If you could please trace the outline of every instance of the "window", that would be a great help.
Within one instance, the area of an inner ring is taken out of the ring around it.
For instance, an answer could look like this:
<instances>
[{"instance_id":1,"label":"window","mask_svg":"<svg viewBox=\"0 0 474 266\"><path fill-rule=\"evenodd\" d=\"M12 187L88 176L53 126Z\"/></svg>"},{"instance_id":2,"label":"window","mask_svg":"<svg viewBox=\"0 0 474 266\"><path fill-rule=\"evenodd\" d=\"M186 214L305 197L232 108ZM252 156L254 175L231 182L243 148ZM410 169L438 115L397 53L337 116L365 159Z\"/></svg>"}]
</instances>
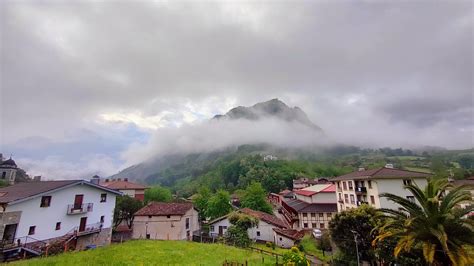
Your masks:
<instances>
[{"instance_id":1,"label":"window","mask_svg":"<svg viewBox=\"0 0 474 266\"><path fill-rule=\"evenodd\" d=\"M170 218L170 215L167 215L167 218Z\"/></svg>"},{"instance_id":2,"label":"window","mask_svg":"<svg viewBox=\"0 0 474 266\"><path fill-rule=\"evenodd\" d=\"M151 219L153 217L150 215L148 215L148 218Z\"/></svg>"},{"instance_id":3,"label":"window","mask_svg":"<svg viewBox=\"0 0 474 266\"><path fill-rule=\"evenodd\" d=\"M214 232L214 228L215 230L214 226L210 226L210 231L213 232Z\"/></svg>"},{"instance_id":4,"label":"window","mask_svg":"<svg viewBox=\"0 0 474 266\"><path fill-rule=\"evenodd\" d=\"M61 228L61 222L57 222L55 228L55 230L60 230Z\"/></svg>"},{"instance_id":5,"label":"window","mask_svg":"<svg viewBox=\"0 0 474 266\"><path fill-rule=\"evenodd\" d=\"M375 199L373 195L371 197L370 195L371 204L374 205L375 205Z\"/></svg>"},{"instance_id":6,"label":"window","mask_svg":"<svg viewBox=\"0 0 474 266\"><path fill-rule=\"evenodd\" d=\"M372 184L371 180L368 180L368 186L370 190L372 188Z\"/></svg>"},{"instance_id":7,"label":"window","mask_svg":"<svg viewBox=\"0 0 474 266\"><path fill-rule=\"evenodd\" d=\"M408 179L404 179L403 182L403 183L406 187L406 185L411 185L412 181L413 180Z\"/></svg>"},{"instance_id":8,"label":"window","mask_svg":"<svg viewBox=\"0 0 474 266\"><path fill-rule=\"evenodd\" d=\"M223 229L227 229L227 226L223 226Z\"/></svg>"},{"instance_id":9,"label":"window","mask_svg":"<svg viewBox=\"0 0 474 266\"><path fill-rule=\"evenodd\" d=\"M332 217L332 213L326 213L327 218L331 218Z\"/></svg>"},{"instance_id":10,"label":"window","mask_svg":"<svg viewBox=\"0 0 474 266\"><path fill-rule=\"evenodd\" d=\"M348 194L344 194L344 197L345 203L349 203L349 199Z\"/></svg>"},{"instance_id":11,"label":"window","mask_svg":"<svg viewBox=\"0 0 474 266\"><path fill-rule=\"evenodd\" d=\"M189 229L190 225L190 219L188 218L186 218L186 229Z\"/></svg>"},{"instance_id":12,"label":"window","mask_svg":"<svg viewBox=\"0 0 474 266\"><path fill-rule=\"evenodd\" d=\"M325 224L324 223L320 223L320 228L323 229L325 228Z\"/></svg>"},{"instance_id":13,"label":"window","mask_svg":"<svg viewBox=\"0 0 474 266\"><path fill-rule=\"evenodd\" d=\"M49 207L51 202L51 196L44 196L41 198L41 202L40 207Z\"/></svg>"},{"instance_id":14,"label":"window","mask_svg":"<svg viewBox=\"0 0 474 266\"><path fill-rule=\"evenodd\" d=\"M280 237L279 240L282 241L282 237Z\"/></svg>"},{"instance_id":15,"label":"window","mask_svg":"<svg viewBox=\"0 0 474 266\"><path fill-rule=\"evenodd\" d=\"M105 216L101 216L100 219L100 223L104 223L105 219Z\"/></svg>"},{"instance_id":16,"label":"window","mask_svg":"<svg viewBox=\"0 0 474 266\"><path fill-rule=\"evenodd\" d=\"M319 213L319 217L322 218L324 217L324 214L323 213Z\"/></svg>"},{"instance_id":17,"label":"window","mask_svg":"<svg viewBox=\"0 0 474 266\"><path fill-rule=\"evenodd\" d=\"M355 200L354 195L350 195L350 200L351 204L355 204Z\"/></svg>"},{"instance_id":18,"label":"window","mask_svg":"<svg viewBox=\"0 0 474 266\"><path fill-rule=\"evenodd\" d=\"M415 201L415 200L414 196L408 196L406 197L409 201L414 203Z\"/></svg>"},{"instance_id":19,"label":"window","mask_svg":"<svg viewBox=\"0 0 474 266\"><path fill-rule=\"evenodd\" d=\"M303 217L307 218L305 217L307 217L307 213L303 213Z\"/></svg>"},{"instance_id":20,"label":"window","mask_svg":"<svg viewBox=\"0 0 474 266\"><path fill-rule=\"evenodd\" d=\"M312 223L312 228L316 228L316 223Z\"/></svg>"},{"instance_id":21,"label":"window","mask_svg":"<svg viewBox=\"0 0 474 266\"><path fill-rule=\"evenodd\" d=\"M314 218L316 217L316 214L315 213L311 213L311 217Z\"/></svg>"},{"instance_id":22,"label":"window","mask_svg":"<svg viewBox=\"0 0 474 266\"><path fill-rule=\"evenodd\" d=\"M106 202L107 200L107 193L102 193L101 195L100 202Z\"/></svg>"},{"instance_id":23,"label":"window","mask_svg":"<svg viewBox=\"0 0 474 266\"><path fill-rule=\"evenodd\" d=\"M352 190L353 189L353 185L352 181L348 181L349 190Z\"/></svg>"},{"instance_id":24,"label":"window","mask_svg":"<svg viewBox=\"0 0 474 266\"><path fill-rule=\"evenodd\" d=\"M347 190L347 187L346 182L343 182L343 189L346 190Z\"/></svg>"},{"instance_id":25,"label":"window","mask_svg":"<svg viewBox=\"0 0 474 266\"><path fill-rule=\"evenodd\" d=\"M304 228L308 228L308 223L304 223Z\"/></svg>"},{"instance_id":26,"label":"window","mask_svg":"<svg viewBox=\"0 0 474 266\"><path fill-rule=\"evenodd\" d=\"M2 179L5 179L6 177L6 172L3 172L2 175Z\"/></svg>"},{"instance_id":27,"label":"window","mask_svg":"<svg viewBox=\"0 0 474 266\"><path fill-rule=\"evenodd\" d=\"M150 234L146 234L146 239L150 239Z\"/></svg>"},{"instance_id":28,"label":"window","mask_svg":"<svg viewBox=\"0 0 474 266\"><path fill-rule=\"evenodd\" d=\"M260 231L257 231L256 233L259 238L260 236Z\"/></svg>"},{"instance_id":29,"label":"window","mask_svg":"<svg viewBox=\"0 0 474 266\"><path fill-rule=\"evenodd\" d=\"M339 195L339 200L342 200L342 193L338 193Z\"/></svg>"},{"instance_id":30,"label":"window","mask_svg":"<svg viewBox=\"0 0 474 266\"><path fill-rule=\"evenodd\" d=\"M30 226L29 229L28 235L34 235L35 234L35 230L36 226Z\"/></svg>"},{"instance_id":31,"label":"window","mask_svg":"<svg viewBox=\"0 0 474 266\"><path fill-rule=\"evenodd\" d=\"M364 180L360 181L360 186L363 187L365 186L365 182L363 181Z\"/></svg>"}]
</instances>

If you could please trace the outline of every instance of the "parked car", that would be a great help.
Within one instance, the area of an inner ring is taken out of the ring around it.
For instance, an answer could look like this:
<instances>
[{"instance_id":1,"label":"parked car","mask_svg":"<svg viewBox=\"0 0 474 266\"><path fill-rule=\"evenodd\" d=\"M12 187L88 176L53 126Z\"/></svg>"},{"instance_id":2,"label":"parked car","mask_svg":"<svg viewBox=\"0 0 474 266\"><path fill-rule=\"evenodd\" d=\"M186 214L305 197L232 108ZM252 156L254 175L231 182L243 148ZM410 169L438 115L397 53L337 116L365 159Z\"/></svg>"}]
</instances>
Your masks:
<instances>
[{"instance_id":1,"label":"parked car","mask_svg":"<svg viewBox=\"0 0 474 266\"><path fill-rule=\"evenodd\" d=\"M313 232L312 233L314 237L318 239L322 237L322 233L321 230L317 229L313 229Z\"/></svg>"}]
</instances>

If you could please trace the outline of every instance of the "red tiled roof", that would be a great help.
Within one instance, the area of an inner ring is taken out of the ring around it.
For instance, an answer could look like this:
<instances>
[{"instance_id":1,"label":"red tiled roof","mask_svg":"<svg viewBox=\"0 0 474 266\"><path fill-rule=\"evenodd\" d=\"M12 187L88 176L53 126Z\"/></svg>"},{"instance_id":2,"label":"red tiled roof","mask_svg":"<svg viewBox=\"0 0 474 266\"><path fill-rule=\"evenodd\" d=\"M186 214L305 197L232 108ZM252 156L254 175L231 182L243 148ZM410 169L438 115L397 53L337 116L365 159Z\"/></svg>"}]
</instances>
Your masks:
<instances>
[{"instance_id":1,"label":"red tiled roof","mask_svg":"<svg viewBox=\"0 0 474 266\"><path fill-rule=\"evenodd\" d=\"M318 193L319 192L307 190L298 190L294 192L296 193L295 194L306 196L311 196Z\"/></svg>"},{"instance_id":2,"label":"red tiled roof","mask_svg":"<svg viewBox=\"0 0 474 266\"><path fill-rule=\"evenodd\" d=\"M397 169L383 167L379 168L361 171L357 171L344 175L333 178L332 181L346 180L351 179L359 179L380 178L405 178L428 177L432 174L426 173Z\"/></svg>"},{"instance_id":3,"label":"red tiled roof","mask_svg":"<svg viewBox=\"0 0 474 266\"><path fill-rule=\"evenodd\" d=\"M299 240L304 237L304 235L307 233L303 230L300 230L300 231L293 229L285 229L275 228L273 229L276 233L291 239L294 240Z\"/></svg>"},{"instance_id":4,"label":"red tiled roof","mask_svg":"<svg viewBox=\"0 0 474 266\"><path fill-rule=\"evenodd\" d=\"M281 228L286 228L287 226L284 222L277 217L273 215L264 212L256 211L248 208L244 208L239 210L241 212L254 217L267 223L272 224Z\"/></svg>"},{"instance_id":5,"label":"red tiled roof","mask_svg":"<svg viewBox=\"0 0 474 266\"><path fill-rule=\"evenodd\" d=\"M147 187L140 184L135 183L127 181L111 181L107 182L101 182L100 185L112 189L119 190L123 189L122 190L130 189L137 190L147 189Z\"/></svg>"},{"instance_id":6,"label":"red tiled roof","mask_svg":"<svg viewBox=\"0 0 474 266\"><path fill-rule=\"evenodd\" d=\"M321 192L333 193L336 192L336 186L337 185L333 184L320 191Z\"/></svg>"},{"instance_id":7,"label":"red tiled roof","mask_svg":"<svg viewBox=\"0 0 474 266\"><path fill-rule=\"evenodd\" d=\"M189 210L194 207L192 203L171 203L155 202L151 202L141 209L136 212L134 216L154 216L177 215L183 215Z\"/></svg>"}]
</instances>

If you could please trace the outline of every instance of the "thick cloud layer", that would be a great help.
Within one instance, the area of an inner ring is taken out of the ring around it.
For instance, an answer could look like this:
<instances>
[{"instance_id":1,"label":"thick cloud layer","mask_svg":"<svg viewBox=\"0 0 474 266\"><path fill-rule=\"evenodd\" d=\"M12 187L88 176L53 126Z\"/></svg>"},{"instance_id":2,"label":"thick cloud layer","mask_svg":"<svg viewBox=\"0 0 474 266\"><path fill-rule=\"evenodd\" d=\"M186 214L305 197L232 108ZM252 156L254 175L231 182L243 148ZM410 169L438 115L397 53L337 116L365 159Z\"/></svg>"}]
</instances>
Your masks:
<instances>
[{"instance_id":1,"label":"thick cloud layer","mask_svg":"<svg viewBox=\"0 0 474 266\"><path fill-rule=\"evenodd\" d=\"M109 156L117 169L133 159L121 156L134 154L137 143L162 143L161 136L176 135L183 139L193 139L185 135L194 132L187 124L198 124L196 131L204 130L199 122L238 105L247 105L277 97L292 106L298 105L330 136L338 141L367 145L431 145L459 148L472 147L474 127L473 90L473 10L471 1L339 2L328 1L268 2L239 3L235 2L194 3L186 2L101 2L2 1L0 5L1 15L1 64L0 151L31 162L45 160L49 151L64 143L75 143L79 148L92 141L80 132L92 132L95 140L102 138L120 142L120 149L92 148L77 158L94 158L100 154ZM71 160L76 150L71 147L62 153L53 154L58 165L84 165L83 159ZM53 147L47 145L39 152L18 147L26 140L46 139ZM126 139L111 137L108 131L131 136ZM128 134L129 124L139 129L140 134Z\"/></svg>"}]
</instances>

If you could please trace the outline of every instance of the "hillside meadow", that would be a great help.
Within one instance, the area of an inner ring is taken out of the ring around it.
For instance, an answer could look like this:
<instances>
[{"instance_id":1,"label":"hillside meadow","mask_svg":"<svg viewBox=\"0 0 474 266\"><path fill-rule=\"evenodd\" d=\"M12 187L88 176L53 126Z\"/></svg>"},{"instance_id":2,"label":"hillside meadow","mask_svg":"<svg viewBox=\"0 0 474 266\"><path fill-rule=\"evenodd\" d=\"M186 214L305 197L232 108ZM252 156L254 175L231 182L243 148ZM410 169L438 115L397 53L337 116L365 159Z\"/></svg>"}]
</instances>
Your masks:
<instances>
[{"instance_id":1,"label":"hillside meadow","mask_svg":"<svg viewBox=\"0 0 474 266\"><path fill-rule=\"evenodd\" d=\"M9 263L9 265L20 266L35 266L72 265L76 266L81 265L185 265L222 265L225 260L243 263L247 260L248 265L275 265L275 260L272 256L262 255L253 251L242 249L221 244L206 244L184 241L166 241L144 240L137 240L86 251L74 252L43 258L37 258ZM263 257L264 263L261 262Z\"/></svg>"}]
</instances>

